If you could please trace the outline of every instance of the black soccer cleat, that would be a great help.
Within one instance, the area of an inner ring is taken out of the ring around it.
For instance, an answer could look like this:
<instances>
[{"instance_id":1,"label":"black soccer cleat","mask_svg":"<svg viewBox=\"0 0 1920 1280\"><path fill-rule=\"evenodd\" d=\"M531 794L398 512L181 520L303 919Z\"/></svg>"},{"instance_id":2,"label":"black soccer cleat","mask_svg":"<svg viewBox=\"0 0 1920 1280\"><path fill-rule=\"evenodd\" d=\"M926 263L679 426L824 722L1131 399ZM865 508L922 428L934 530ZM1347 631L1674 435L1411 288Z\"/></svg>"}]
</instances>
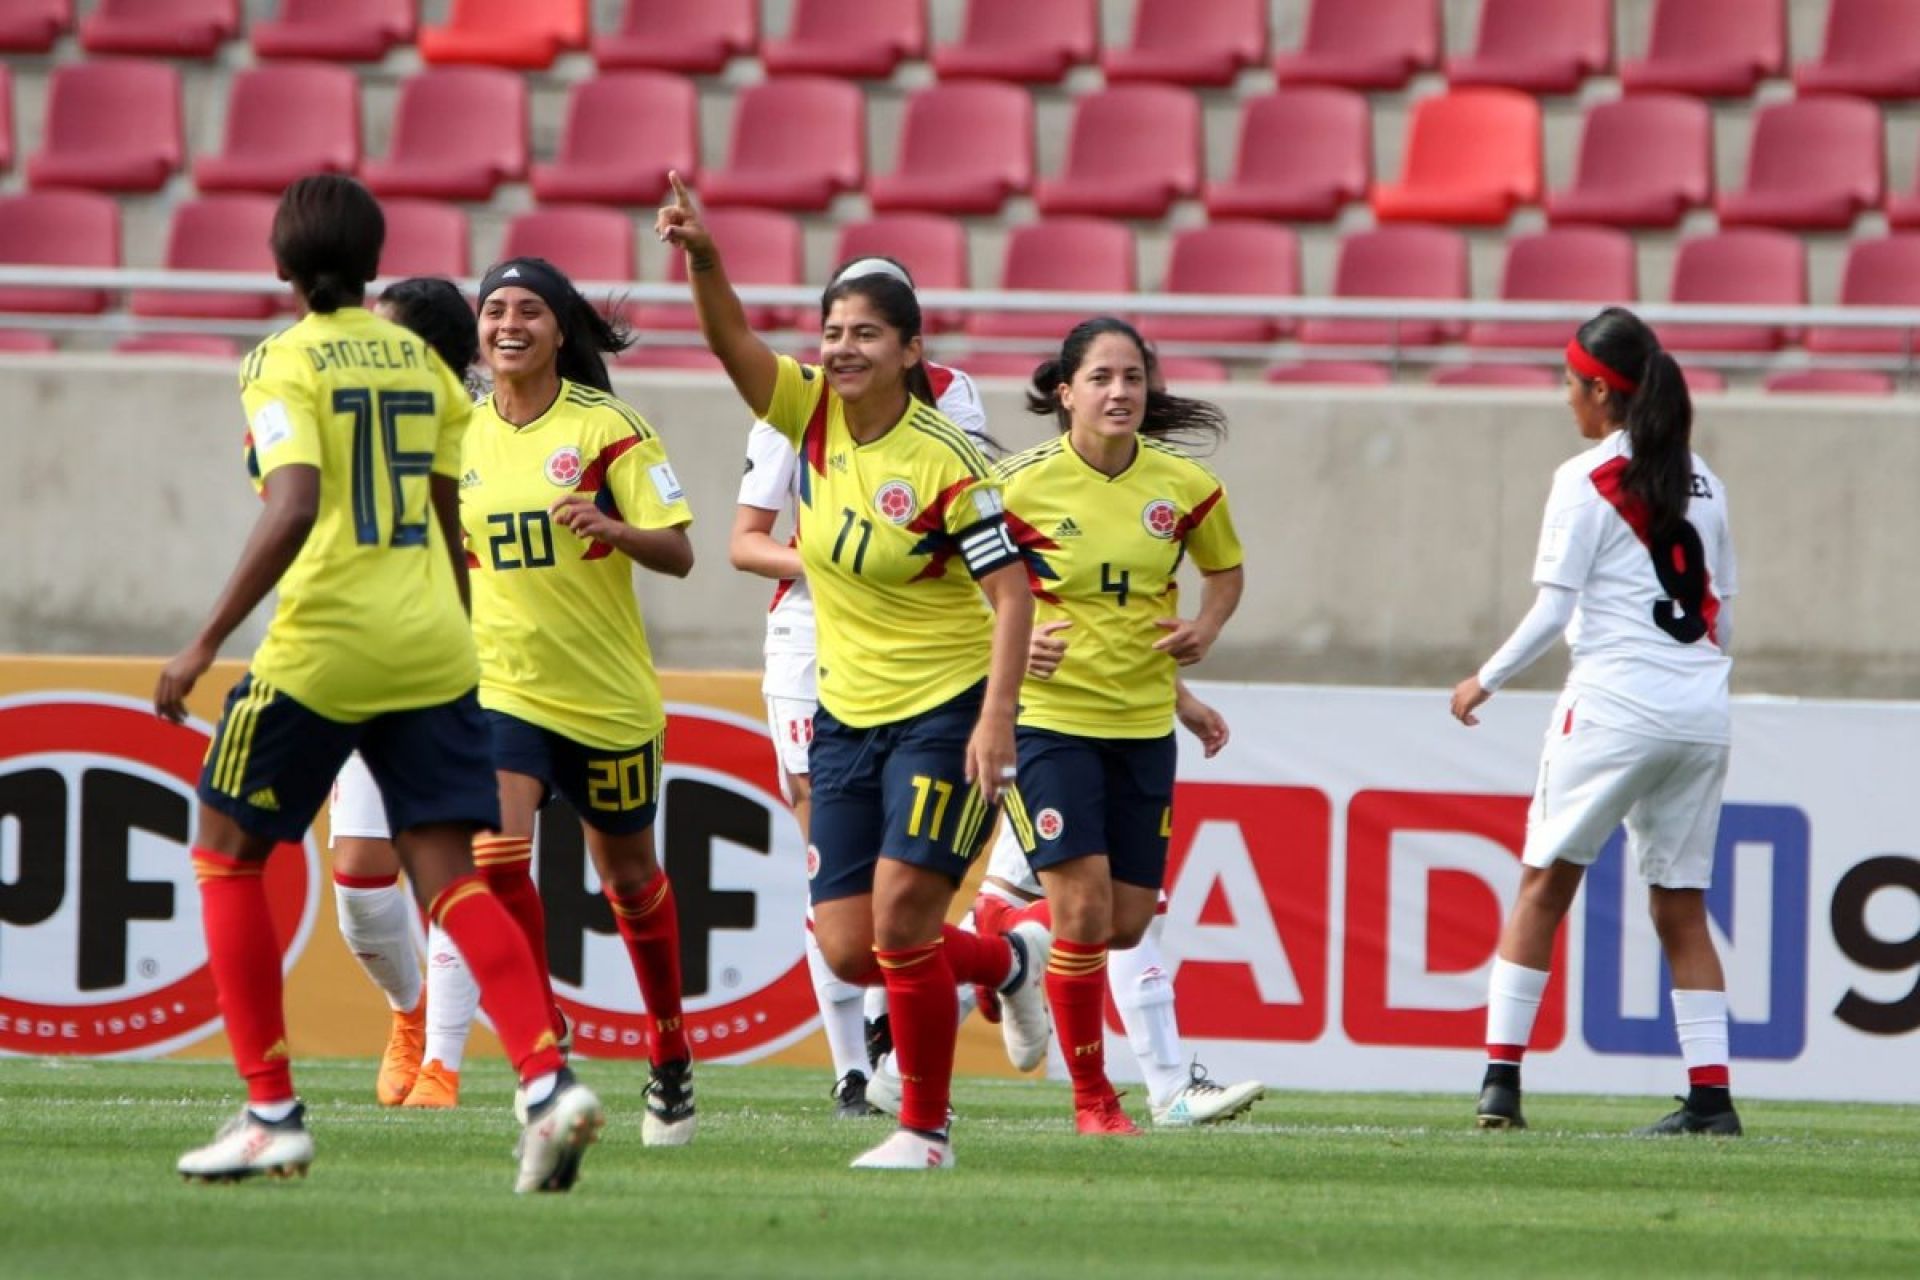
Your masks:
<instances>
[{"instance_id":1,"label":"black soccer cleat","mask_svg":"<svg viewBox=\"0 0 1920 1280\"><path fill-rule=\"evenodd\" d=\"M894 1050L889 1015L883 1012L876 1018L865 1020L865 1045L870 1067L877 1069L881 1059Z\"/></svg>"},{"instance_id":2,"label":"black soccer cleat","mask_svg":"<svg viewBox=\"0 0 1920 1280\"><path fill-rule=\"evenodd\" d=\"M854 1069L836 1082L831 1094L836 1104L836 1116L841 1119L856 1119L885 1114L868 1100L868 1076Z\"/></svg>"},{"instance_id":3,"label":"black soccer cleat","mask_svg":"<svg viewBox=\"0 0 1920 1280\"><path fill-rule=\"evenodd\" d=\"M1710 1112L1696 1111L1687 1105L1687 1099L1675 1097L1683 1105L1654 1123L1632 1130L1635 1137L1698 1136L1734 1137L1743 1136L1743 1128L1736 1110L1729 1104L1725 1110Z\"/></svg>"},{"instance_id":4,"label":"black soccer cleat","mask_svg":"<svg viewBox=\"0 0 1920 1280\"><path fill-rule=\"evenodd\" d=\"M1521 1107L1521 1092L1518 1085L1489 1082L1483 1086L1476 1105L1475 1122L1477 1128L1485 1130L1519 1130L1527 1128Z\"/></svg>"},{"instance_id":5,"label":"black soccer cleat","mask_svg":"<svg viewBox=\"0 0 1920 1280\"><path fill-rule=\"evenodd\" d=\"M691 1062L684 1059L653 1065L644 1091L645 1107L642 1128L643 1146L685 1146L693 1140L697 1125Z\"/></svg>"}]
</instances>

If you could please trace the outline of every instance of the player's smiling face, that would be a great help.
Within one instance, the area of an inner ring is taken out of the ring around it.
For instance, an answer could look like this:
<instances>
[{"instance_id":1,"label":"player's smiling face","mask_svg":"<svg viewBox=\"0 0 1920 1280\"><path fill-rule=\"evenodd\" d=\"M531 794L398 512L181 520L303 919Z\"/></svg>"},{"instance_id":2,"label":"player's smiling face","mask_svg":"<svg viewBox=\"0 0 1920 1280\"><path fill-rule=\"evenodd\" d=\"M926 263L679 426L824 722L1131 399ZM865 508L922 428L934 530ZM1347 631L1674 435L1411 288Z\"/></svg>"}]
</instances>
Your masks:
<instances>
[{"instance_id":1,"label":"player's smiling face","mask_svg":"<svg viewBox=\"0 0 1920 1280\"><path fill-rule=\"evenodd\" d=\"M523 378L553 366L561 339L557 317L542 299L530 290L508 285L489 294L479 316L479 338L484 359L495 378Z\"/></svg>"},{"instance_id":2,"label":"player's smiling face","mask_svg":"<svg viewBox=\"0 0 1920 1280\"><path fill-rule=\"evenodd\" d=\"M1073 431L1099 437L1130 435L1138 431L1144 416L1148 391L1148 378L1143 351L1126 334L1103 333L1094 339L1069 382L1061 386L1060 397L1070 416Z\"/></svg>"},{"instance_id":3,"label":"player's smiling face","mask_svg":"<svg viewBox=\"0 0 1920 1280\"><path fill-rule=\"evenodd\" d=\"M901 335L869 298L857 293L848 293L833 302L822 325L821 358L829 385L846 402L856 402L871 394L898 393L907 369L920 362L920 340L902 342Z\"/></svg>"},{"instance_id":4,"label":"player's smiling face","mask_svg":"<svg viewBox=\"0 0 1920 1280\"><path fill-rule=\"evenodd\" d=\"M1604 438L1616 425L1609 416L1609 397L1604 385L1600 380L1585 378L1570 368L1565 371L1565 381L1568 403L1581 436L1586 439L1597 440Z\"/></svg>"}]
</instances>

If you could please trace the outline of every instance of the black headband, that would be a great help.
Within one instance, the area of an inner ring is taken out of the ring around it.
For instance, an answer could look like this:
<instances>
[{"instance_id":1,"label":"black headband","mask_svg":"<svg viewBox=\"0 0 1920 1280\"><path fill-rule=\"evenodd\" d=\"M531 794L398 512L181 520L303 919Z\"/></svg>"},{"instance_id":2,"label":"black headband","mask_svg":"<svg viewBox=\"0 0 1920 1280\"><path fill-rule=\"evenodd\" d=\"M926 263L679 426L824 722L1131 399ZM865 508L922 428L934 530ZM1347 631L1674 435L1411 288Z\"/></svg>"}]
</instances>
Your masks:
<instances>
[{"instance_id":1,"label":"black headband","mask_svg":"<svg viewBox=\"0 0 1920 1280\"><path fill-rule=\"evenodd\" d=\"M483 306L491 293L503 287L520 287L533 292L543 300L556 316L564 318L569 300L576 293L570 283L546 262L534 258L520 257L499 262L485 274L480 287L479 303Z\"/></svg>"}]
</instances>

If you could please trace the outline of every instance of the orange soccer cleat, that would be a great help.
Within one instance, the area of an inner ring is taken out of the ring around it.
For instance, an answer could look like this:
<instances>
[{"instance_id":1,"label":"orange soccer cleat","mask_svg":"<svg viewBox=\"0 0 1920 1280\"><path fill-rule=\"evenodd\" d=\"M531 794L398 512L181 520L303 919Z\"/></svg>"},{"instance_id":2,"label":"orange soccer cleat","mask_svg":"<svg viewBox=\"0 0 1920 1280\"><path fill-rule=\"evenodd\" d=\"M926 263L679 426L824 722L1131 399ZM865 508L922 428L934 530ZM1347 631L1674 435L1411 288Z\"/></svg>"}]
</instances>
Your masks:
<instances>
[{"instance_id":1,"label":"orange soccer cleat","mask_svg":"<svg viewBox=\"0 0 1920 1280\"><path fill-rule=\"evenodd\" d=\"M420 1072L425 1040L425 1002L424 994L412 1012L393 1012L389 1039L382 1057L376 1084L376 1096L382 1106L395 1106L402 1104L408 1097Z\"/></svg>"},{"instance_id":2,"label":"orange soccer cleat","mask_svg":"<svg viewBox=\"0 0 1920 1280\"><path fill-rule=\"evenodd\" d=\"M432 1059L423 1065L411 1092L407 1096L403 1105L410 1108L447 1109L457 1107L458 1103L460 1072L446 1067L439 1059Z\"/></svg>"}]
</instances>

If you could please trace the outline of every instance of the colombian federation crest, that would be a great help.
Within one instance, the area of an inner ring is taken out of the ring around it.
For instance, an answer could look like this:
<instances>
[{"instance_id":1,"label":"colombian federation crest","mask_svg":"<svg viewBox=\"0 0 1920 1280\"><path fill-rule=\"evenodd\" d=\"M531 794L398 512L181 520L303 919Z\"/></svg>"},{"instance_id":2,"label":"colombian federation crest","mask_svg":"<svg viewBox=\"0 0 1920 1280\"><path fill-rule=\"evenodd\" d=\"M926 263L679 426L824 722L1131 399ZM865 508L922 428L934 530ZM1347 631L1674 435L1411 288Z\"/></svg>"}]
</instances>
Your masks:
<instances>
[{"instance_id":1,"label":"colombian federation crest","mask_svg":"<svg viewBox=\"0 0 1920 1280\"><path fill-rule=\"evenodd\" d=\"M914 517L918 510L917 496L911 486L905 481L896 479L884 483L874 496L873 504L876 511L893 525L904 525Z\"/></svg>"},{"instance_id":2,"label":"colombian federation crest","mask_svg":"<svg viewBox=\"0 0 1920 1280\"><path fill-rule=\"evenodd\" d=\"M549 482L557 486L570 488L578 482L584 469L581 451L576 447L569 445L556 450L545 462L544 473Z\"/></svg>"},{"instance_id":3,"label":"colombian federation crest","mask_svg":"<svg viewBox=\"0 0 1920 1280\"><path fill-rule=\"evenodd\" d=\"M1162 498L1151 501L1144 507L1141 517L1143 527L1153 537L1164 540L1171 540L1177 531L1179 520L1179 511L1170 500Z\"/></svg>"}]
</instances>

